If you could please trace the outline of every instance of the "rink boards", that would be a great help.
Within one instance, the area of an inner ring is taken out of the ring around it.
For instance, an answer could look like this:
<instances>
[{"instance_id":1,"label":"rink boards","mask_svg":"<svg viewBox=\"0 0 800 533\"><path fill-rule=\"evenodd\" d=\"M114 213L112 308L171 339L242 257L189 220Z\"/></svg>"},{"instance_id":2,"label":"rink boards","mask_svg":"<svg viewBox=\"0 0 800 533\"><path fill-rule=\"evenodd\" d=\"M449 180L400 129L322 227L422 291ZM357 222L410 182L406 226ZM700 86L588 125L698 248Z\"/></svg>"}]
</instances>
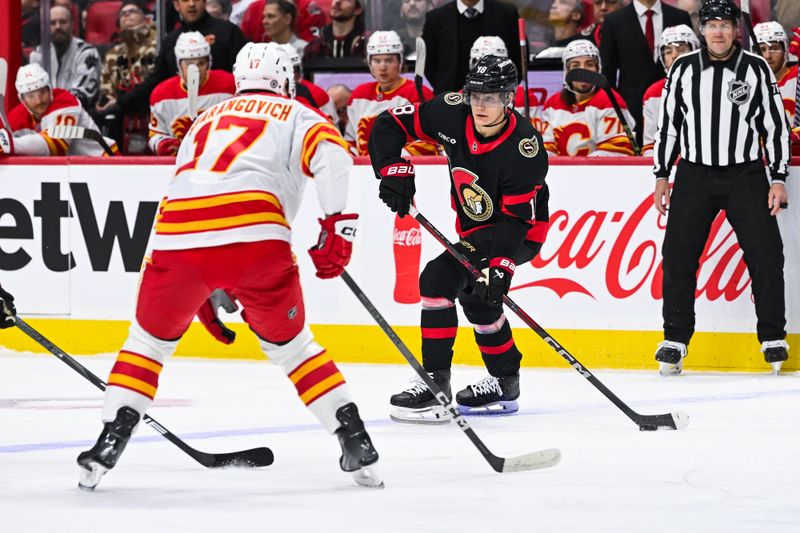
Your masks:
<instances>
[{"instance_id":1,"label":"rink boards","mask_svg":"<svg viewBox=\"0 0 800 533\"><path fill-rule=\"evenodd\" d=\"M124 339L134 306L140 267L155 212L172 176L171 158L131 158L112 160L81 158L17 158L0 162L0 282L15 294L18 312L69 353L114 353ZM600 368L651 368L656 343L661 339L661 248L665 221L652 207L653 180L649 158L552 158L549 175L551 226L547 242L535 262L517 269L510 296L585 365ZM765 370L754 333L755 317L749 278L737 242L728 223L721 216L716 220L699 268L697 330L686 365L695 368L735 370ZM351 177L348 210L360 213L359 235L349 273L417 354L419 305L395 302L395 249L421 241L421 265L443 251L439 244L422 231L394 230L395 218L377 198L377 183L367 162L358 160ZM402 358L342 280L318 280L305 250L316 242L320 209L310 180L304 202L292 224L294 248L301 270L308 318L318 339L338 360L354 362L402 362ZM798 194L800 167L794 167L788 183L791 208L778 216L785 245L787 319L790 345L799 350L800 316L800 218ZM443 158L417 158L417 208L441 230L454 239L454 214L450 208L447 169ZM219 345L195 323L179 346L178 354L233 358L262 358L254 337L236 315L226 318L241 335L232 346ZM561 366L565 364L537 335L509 313L525 366ZM469 327L462 327L456 342L456 363L481 364ZM16 331L0 333L0 345L19 350L43 351ZM793 349L785 369L799 368Z\"/></svg>"}]
</instances>

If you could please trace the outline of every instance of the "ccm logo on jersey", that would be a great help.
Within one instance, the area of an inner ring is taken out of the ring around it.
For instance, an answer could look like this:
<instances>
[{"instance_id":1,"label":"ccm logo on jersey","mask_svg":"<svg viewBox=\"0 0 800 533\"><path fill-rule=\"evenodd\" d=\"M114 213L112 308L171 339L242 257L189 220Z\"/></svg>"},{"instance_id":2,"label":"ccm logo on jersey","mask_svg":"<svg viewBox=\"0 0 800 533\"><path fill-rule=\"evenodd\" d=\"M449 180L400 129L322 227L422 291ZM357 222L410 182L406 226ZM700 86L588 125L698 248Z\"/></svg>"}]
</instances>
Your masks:
<instances>
[{"instance_id":1,"label":"ccm logo on jersey","mask_svg":"<svg viewBox=\"0 0 800 533\"><path fill-rule=\"evenodd\" d=\"M439 137L446 142L451 144L454 145L456 144L456 140L440 132L437 132L437 136Z\"/></svg>"}]
</instances>

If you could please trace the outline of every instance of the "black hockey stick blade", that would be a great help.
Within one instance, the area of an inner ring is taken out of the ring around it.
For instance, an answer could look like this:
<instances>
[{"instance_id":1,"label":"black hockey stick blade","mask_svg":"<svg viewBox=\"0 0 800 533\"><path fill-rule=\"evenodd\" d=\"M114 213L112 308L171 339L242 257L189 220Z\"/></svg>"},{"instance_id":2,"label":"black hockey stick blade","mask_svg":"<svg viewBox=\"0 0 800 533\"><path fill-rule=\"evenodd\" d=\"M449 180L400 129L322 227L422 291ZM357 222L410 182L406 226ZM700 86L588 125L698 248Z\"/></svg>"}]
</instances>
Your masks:
<instances>
[{"instance_id":1,"label":"black hockey stick blade","mask_svg":"<svg viewBox=\"0 0 800 533\"><path fill-rule=\"evenodd\" d=\"M608 87L608 81L606 77L600 73L584 69L575 69L567 71L565 78L565 82L570 83L577 82L588 83L597 87L597 88L604 89Z\"/></svg>"},{"instance_id":2,"label":"black hockey stick blade","mask_svg":"<svg viewBox=\"0 0 800 533\"><path fill-rule=\"evenodd\" d=\"M426 53L426 46L425 42L421 37L417 37L415 42L416 46L415 75L415 83L416 89L420 102L425 102L425 98L423 88L423 81L425 73Z\"/></svg>"},{"instance_id":3,"label":"black hockey stick blade","mask_svg":"<svg viewBox=\"0 0 800 533\"><path fill-rule=\"evenodd\" d=\"M470 426L468 422L454 405L452 401L427 373L408 348L346 270L342 272L341 277L398 350L418 375L426 384L437 400L450 414L457 425L467 436L495 471L499 473L541 469L554 466L560 461L561 455L559 449L546 449L516 457L508 458L500 457L491 452Z\"/></svg>"},{"instance_id":4,"label":"black hockey stick blade","mask_svg":"<svg viewBox=\"0 0 800 533\"><path fill-rule=\"evenodd\" d=\"M143 421L160 433L163 437L174 444L202 465L209 468L232 467L262 467L271 465L274 461L273 452L268 448L262 447L227 453L208 453L194 449L151 417L145 413ZM21 317L15 317L16 326L32 339L50 352L101 390L106 390L106 384L97 376L29 325Z\"/></svg>"},{"instance_id":5,"label":"black hockey stick blade","mask_svg":"<svg viewBox=\"0 0 800 533\"><path fill-rule=\"evenodd\" d=\"M504 304L521 319L562 357L573 368L588 381L637 425L641 431L652 431L661 429L674 430L684 429L689 424L689 418L687 414L680 412L658 415L643 415L636 412L632 409L609 389L561 345L529 315L506 294L503 298ZM421 226L425 228L460 264L470 272L475 279L483 278L483 274L426 218L412 205L409 209L409 214L418 220Z\"/></svg>"}]
</instances>

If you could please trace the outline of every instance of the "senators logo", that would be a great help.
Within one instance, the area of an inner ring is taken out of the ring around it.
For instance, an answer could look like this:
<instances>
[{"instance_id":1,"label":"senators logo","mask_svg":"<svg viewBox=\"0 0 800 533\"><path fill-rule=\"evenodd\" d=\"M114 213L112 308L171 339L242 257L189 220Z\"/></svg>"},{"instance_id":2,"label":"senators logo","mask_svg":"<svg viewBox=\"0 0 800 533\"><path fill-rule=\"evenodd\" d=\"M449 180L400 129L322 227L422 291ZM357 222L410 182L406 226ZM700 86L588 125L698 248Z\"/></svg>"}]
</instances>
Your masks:
<instances>
[{"instance_id":1,"label":"senators logo","mask_svg":"<svg viewBox=\"0 0 800 533\"><path fill-rule=\"evenodd\" d=\"M525 157L529 158L533 158L538 154L539 150L539 144L537 139L534 137L529 139L523 139L518 145L520 153Z\"/></svg>"},{"instance_id":2,"label":"senators logo","mask_svg":"<svg viewBox=\"0 0 800 533\"><path fill-rule=\"evenodd\" d=\"M452 105L456 105L461 104L463 100L463 96L459 93L452 92L445 95L444 100L447 104Z\"/></svg>"},{"instance_id":3,"label":"senators logo","mask_svg":"<svg viewBox=\"0 0 800 533\"><path fill-rule=\"evenodd\" d=\"M177 139L182 140L193 123L193 121L190 117L186 116L180 116L173 121L171 125L171 129L174 135Z\"/></svg>"},{"instance_id":4,"label":"senators logo","mask_svg":"<svg viewBox=\"0 0 800 533\"><path fill-rule=\"evenodd\" d=\"M452 170L452 177L458 199L462 209L469 218L478 222L484 221L490 218L493 213L493 206L492 201L488 194L477 184L478 176L471 172L461 167L454 167Z\"/></svg>"}]
</instances>

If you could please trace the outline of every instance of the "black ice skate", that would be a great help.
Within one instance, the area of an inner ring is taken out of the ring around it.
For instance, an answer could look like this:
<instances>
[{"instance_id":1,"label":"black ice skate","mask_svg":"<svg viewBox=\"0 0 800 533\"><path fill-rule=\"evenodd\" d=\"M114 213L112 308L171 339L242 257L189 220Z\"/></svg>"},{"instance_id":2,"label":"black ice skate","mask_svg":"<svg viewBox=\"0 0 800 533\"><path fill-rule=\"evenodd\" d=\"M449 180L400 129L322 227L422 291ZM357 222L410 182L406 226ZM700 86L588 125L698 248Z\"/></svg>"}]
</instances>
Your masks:
<instances>
[{"instance_id":1,"label":"black ice skate","mask_svg":"<svg viewBox=\"0 0 800 533\"><path fill-rule=\"evenodd\" d=\"M686 344L672 341L666 340L659 343L655 356L655 358L659 363L659 371L662 376L678 375L682 372L683 362L688 352Z\"/></svg>"},{"instance_id":2,"label":"black ice skate","mask_svg":"<svg viewBox=\"0 0 800 533\"><path fill-rule=\"evenodd\" d=\"M394 408L390 414L390 418L396 422L426 424L444 424L450 422L450 413L437 400L425 383L419 376L415 375L411 380L407 389L391 396L390 403ZM435 371L428 374L443 391L447 397L451 399L450 377L451 373L449 369Z\"/></svg>"},{"instance_id":3,"label":"black ice skate","mask_svg":"<svg viewBox=\"0 0 800 533\"><path fill-rule=\"evenodd\" d=\"M464 415L506 415L516 413L519 408L517 400L520 394L519 383L519 374L496 377L490 375L458 392L456 398L460 412Z\"/></svg>"},{"instance_id":4,"label":"black ice skate","mask_svg":"<svg viewBox=\"0 0 800 533\"><path fill-rule=\"evenodd\" d=\"M336 413L336 419L342 424L335 432L342 449L342 455L340 459L340 466L343 471L351 473L357 484L364 486L383 488L383 482L377 467L378 455L358 413L357 406L351 402L339 408Z\"/></svg>"},{"instance_id":5,"label":"black ice skate","mask_svg":"<svg viewBox=\"0 0 800 533\"><path fill-rule=\"evenodd\" d=\"M95 445L90 449L81 453L77 459L80 469L79 488L89 491L93 491L104 474L115 466L120 456L130 439L133 430L140 420L140 416L138 412L127 406L119 409L114 421L106 423Z\"/></svg>"},{"instance_id":6,"label":"black ice skate","mask_svg":"<svg viewBox=\"0 0 800 533\"><path fill-rule=\"evenodd\" d=\"M764 355L765 361L771 365L772 367L773 374L779 374L783 363L788 359L788 354L789 344L784 340L775 340L773 341L766 341L762 343L761 351Z\"/></svg>"}]
</instances>

